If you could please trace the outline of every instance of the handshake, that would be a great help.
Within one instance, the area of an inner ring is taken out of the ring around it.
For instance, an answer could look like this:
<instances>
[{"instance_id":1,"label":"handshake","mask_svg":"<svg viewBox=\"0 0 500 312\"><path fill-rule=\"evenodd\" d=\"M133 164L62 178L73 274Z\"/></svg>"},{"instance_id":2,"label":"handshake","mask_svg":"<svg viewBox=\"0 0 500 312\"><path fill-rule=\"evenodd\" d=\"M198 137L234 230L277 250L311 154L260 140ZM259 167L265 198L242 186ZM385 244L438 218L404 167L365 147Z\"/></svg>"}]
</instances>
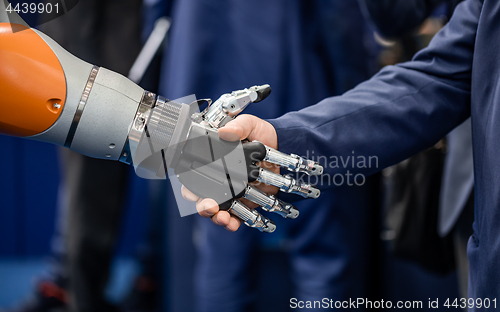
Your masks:
<instances>
[{"instance_id":1,"label":"handshake","mask_svg":"<svg viewBox=\"0 0 500 312\"><path fill-rule=\"evenodd\" d=\"M280 165L290 171L311 175L321 175L324 169L317 163L293 154L289 155L279 152L276 131L270 123L250 115L243 115L235 118L248 104L258 102L266 98L272 92L269 85L257 86L223 95L212 104L210 100L202 100L194 102L190 105L180 104L163 99L157 101L147 121L143 118L135 121L132 128L138 124L143 135L138 142L130 141L134 151L133 162L137 172L153 172L157 176L165 175L169 167L182 184L182 196L187 200L196 202L197 213L205 217L210 217L215 224L222 226L231 231L237 231L242 221L247 225L268 233L273 232L276 227L273 221L258 212L255 208L259 206L266 211L276 213L285 218L295 218L300 214L296 207L279 199L275 195L280 191L300 195L306 198L318 198L321 192L312 185L300 182L289 176L280 175ZM208 101L208 107L199 113L199 105Z\"/></svg>"}]
</instances>

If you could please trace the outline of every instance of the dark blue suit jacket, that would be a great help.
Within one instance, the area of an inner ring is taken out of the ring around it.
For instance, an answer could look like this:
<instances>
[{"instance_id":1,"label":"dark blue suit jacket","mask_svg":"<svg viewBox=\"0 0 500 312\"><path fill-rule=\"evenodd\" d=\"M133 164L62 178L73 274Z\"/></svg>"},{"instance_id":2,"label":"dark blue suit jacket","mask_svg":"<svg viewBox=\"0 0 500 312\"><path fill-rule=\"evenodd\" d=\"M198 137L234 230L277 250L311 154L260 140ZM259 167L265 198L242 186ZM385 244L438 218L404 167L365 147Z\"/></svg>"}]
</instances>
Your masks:
<instances>
[{"instance_id":1,"label":"dark blue suit jacket","mask_svg":"<svg viewBox=\"0 0 500 312\"><path fill-rule=\"evenodd\" d=\"M316 155L341 156L345 159L349 156L377 156L379 168L356 163L353 169L326 163L327 159L319 159L324 163L327 174L332 175L350 170L357 173L369 174L396 163L432 145L467 118L472 117L475 181L475 213L474 234L469 241L468 252L470 263L469 296L476 298L500 298L500 178L500 137L500 33L500 0L468 0L458 6L450 22L435 36L429 47L418 53L411 62L384 68L373 78L341 96L328 98L315 105L271 120L278 133L279 150L310 156L313 149ZM329 187L325 181L321 187Z\"/></svg>"}]
</instances>

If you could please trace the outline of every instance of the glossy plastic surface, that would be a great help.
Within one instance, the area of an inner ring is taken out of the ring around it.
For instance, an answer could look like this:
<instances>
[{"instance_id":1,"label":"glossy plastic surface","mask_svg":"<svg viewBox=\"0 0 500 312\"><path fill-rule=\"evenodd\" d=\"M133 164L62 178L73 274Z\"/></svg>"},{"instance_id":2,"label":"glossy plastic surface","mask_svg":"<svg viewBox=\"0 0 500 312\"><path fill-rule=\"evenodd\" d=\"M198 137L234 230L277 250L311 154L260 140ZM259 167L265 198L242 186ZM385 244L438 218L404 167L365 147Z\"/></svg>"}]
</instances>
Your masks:
<instances>
[{"instance_id":1,"label":"glossy plastic surface","mask_svg":"<svg viewBox=\"0 0 500 312\"><path fill-rule=\"evenodd\" d=\"M38 34L31 29L19 24L0 23L0 133L9 135L22 137L34 135L43 132L56 122L62 111L66 96L66 84L64 72L54 52Z\"/></svg>"}]
</instances>

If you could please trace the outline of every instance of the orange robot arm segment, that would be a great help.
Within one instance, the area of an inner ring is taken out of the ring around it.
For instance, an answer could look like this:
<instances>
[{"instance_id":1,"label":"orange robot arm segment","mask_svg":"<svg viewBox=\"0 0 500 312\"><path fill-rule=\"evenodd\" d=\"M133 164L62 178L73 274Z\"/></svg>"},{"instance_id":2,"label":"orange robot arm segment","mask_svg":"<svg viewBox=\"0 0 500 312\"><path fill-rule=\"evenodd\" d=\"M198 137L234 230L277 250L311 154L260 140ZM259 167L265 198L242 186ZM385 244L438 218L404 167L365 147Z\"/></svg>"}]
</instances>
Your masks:
<instances>
[{"instance_id":1,"label":"orange robot arm segment","mask_svg":"<svg viewBox=\"0 0 500 312\"><path fill-rule=\"evenodd\" d=\"M25 137L41 133L54 124L61 114L66 97L66 82L64 72L55 54L42 38L33 30L23 25L6 23L0 23L0 133L15 136Z\"/></svg>"}]
</instances>

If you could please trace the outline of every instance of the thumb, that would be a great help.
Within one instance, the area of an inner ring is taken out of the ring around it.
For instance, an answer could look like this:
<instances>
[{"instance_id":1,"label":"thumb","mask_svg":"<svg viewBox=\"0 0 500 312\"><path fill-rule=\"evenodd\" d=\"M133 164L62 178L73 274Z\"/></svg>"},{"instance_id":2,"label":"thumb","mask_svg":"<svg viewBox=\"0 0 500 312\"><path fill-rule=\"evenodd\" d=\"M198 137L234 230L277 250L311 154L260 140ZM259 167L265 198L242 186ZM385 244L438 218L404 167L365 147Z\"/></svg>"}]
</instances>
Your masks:
<instances>
[{"instance_id":1,"label":"thumb","mask_svg":"<svg viewBox=\"0 0 500 312\"><path fill-rule=\"evenodd\" d=\"M241 115L236 118L228 123L223 127L218 130L219 135L221 139L228 141L237 141L245 139L252 141L252 134L257 124L260 119L254 116L244 114L246 115Z\"/></svg>"}]
</instances>

